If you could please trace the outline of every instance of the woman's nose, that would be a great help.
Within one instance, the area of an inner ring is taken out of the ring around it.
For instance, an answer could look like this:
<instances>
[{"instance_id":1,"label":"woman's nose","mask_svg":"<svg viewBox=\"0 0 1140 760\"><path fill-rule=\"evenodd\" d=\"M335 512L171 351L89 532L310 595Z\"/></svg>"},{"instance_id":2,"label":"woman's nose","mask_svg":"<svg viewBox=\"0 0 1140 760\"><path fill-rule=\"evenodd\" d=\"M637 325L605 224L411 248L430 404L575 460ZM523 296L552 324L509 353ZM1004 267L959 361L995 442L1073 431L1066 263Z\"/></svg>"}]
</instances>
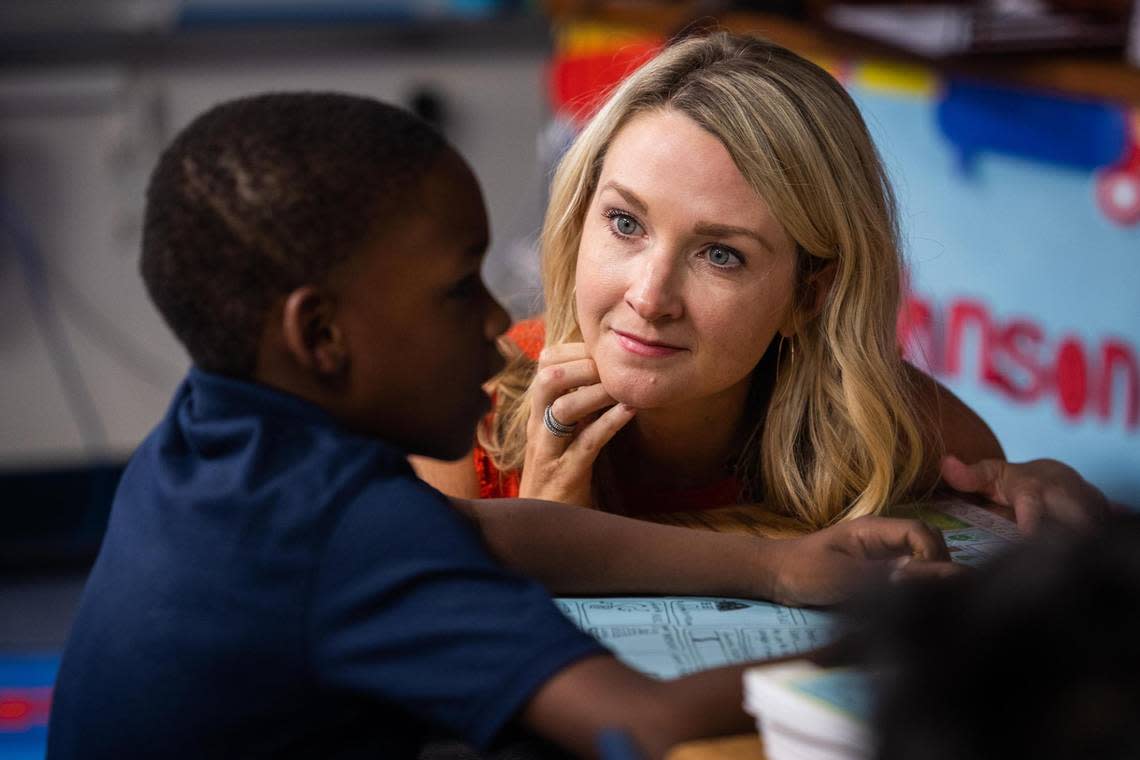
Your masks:
<instances>
[{"instance_id":1,"label":"woman's nose","mask_svg":"<svg viewBox=\"0 0 1140 760\"><path fill-rule=\"evenodd\" d=\"M633 310L646 321L656 321L668 318L679 318L683 312L679 281L681 274L675 262L675 257L665 252L647 252L635 271L626 296L626 301Z\"/></svg>"}]
</instances>

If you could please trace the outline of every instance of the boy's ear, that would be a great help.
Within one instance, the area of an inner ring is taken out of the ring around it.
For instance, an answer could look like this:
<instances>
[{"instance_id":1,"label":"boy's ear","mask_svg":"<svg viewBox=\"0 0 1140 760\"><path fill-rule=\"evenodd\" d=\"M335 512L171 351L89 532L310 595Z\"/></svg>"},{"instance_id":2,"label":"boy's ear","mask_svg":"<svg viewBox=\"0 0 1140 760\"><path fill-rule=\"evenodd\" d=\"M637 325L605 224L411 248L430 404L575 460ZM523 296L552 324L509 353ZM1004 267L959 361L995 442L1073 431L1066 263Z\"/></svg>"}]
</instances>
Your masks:
<instances>
[{"instance_id":1,"label":"boy's ear","mask_svg":"<svg viewBox=\"0 0 1140 760\"><path fill-rule=\"evenodd\" d=\"M300 365L322 376L329 377L341 374L348 365L348 352L344 334L336 319L335 302L326 291L310 284L296 289L286 297L282 317L282 330L288 351Z\"/></svg>"},{"instance_id":2,"label":"boy's ear","mask_svg":"<svg viewBox=\"0 0 1140 760\"><path fill-rule=\"evenodd\" d=\"M818 271L810 275L804 285L804 296L800 301L791 311L788 318L781 327L779 332L783 337L788 338L794 336L801 326L809 322L821 313L836 276L837 268L836 262L831 261Z\"/></svg>"}]
</instances>

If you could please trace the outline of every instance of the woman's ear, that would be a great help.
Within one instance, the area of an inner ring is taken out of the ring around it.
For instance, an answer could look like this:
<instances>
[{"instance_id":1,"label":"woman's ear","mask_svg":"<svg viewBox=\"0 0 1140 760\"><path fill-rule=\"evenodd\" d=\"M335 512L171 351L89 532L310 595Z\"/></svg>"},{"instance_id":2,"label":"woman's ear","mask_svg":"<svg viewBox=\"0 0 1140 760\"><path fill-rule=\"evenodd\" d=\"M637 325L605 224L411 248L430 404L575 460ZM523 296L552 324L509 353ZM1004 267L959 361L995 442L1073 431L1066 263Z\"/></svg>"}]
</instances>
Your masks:
<instances>
[{"instance_id":1,"label":"woman's ear","mask_svg":"<svg viewBox=\"0 0 1140 760\"><path fill-rule=\"evenodd\" d=\"M326 379L342 374L348 365L348 350L343 331L336 321L335 302L326 291L310 284L296 289L286 297L282 315L282 329L288 353L303 367Z\"/></svg>"}]
</instances>

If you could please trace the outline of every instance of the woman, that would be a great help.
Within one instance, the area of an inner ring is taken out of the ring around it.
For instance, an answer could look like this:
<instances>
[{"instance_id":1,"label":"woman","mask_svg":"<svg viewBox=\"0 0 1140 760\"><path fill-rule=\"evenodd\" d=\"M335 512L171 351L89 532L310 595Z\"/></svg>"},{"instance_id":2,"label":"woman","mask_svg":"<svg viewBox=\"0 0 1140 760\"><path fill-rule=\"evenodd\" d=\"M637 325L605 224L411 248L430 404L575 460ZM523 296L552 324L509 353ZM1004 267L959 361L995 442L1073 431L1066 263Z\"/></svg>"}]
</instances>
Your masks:
<instances>
[{"instance_id":1,"label":"woman","mask_svg":"<svg viewBox=\"0 0 1140 760\"><path fill-rule=\"evenodd\" d=\"M569 502L632 515L757 502L811 530L928 495L941 475L952 486L1010 504L1027 527L1046 513L1077 522L1088 518L1090 486L1059 462L1008 465L992 432L969 408L902 359L895 333L901 270L894 200L885 172L857 108L839 84L822 69L779 46L761 40L720 33L676 43L629 77L610 97L564 156L554 178L541 242L547 311L542 321L515 326L513 360L495 384L496 405L470 460L452 465L417 461L420 474L444 490L461 496L527 496Z\"/></svg>"}]
</instances>

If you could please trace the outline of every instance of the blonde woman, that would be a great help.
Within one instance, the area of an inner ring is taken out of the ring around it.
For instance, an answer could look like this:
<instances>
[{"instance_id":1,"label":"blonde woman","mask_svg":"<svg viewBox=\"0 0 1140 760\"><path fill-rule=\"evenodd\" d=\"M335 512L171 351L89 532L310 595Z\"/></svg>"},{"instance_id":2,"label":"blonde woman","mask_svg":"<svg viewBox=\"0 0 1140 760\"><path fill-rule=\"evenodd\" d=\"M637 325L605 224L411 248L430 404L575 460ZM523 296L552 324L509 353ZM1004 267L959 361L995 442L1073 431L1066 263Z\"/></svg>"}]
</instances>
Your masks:
<instances>
[{"instance_id":1,"label":"blonde woman","mask_svg":"<svg viewBox=\"0 0 1140 760\"><path fill-rule=\"evenodd\" d=\"M554 177L541 241L546 308L544 319L522 323L510 332L510 363L494 385L496 408L481 430L472 456L458 463L415 462L424 479L457 496L525 496L560 501L631 515L756 503L811 530L886 510L891 504L928 495L939 479L1010 505L1025 528L1048 516L1081 523L1100 511L1105 498L1070 469L1056 462L1006 463L998 441L982 420L937 383L903 361L894 331L900 295L900 255L892 190L858 109L840 85L820 68L772 42L720 33L677 43L635 72L612 94L565 155Z\"/></svg>"}]
</instances>

